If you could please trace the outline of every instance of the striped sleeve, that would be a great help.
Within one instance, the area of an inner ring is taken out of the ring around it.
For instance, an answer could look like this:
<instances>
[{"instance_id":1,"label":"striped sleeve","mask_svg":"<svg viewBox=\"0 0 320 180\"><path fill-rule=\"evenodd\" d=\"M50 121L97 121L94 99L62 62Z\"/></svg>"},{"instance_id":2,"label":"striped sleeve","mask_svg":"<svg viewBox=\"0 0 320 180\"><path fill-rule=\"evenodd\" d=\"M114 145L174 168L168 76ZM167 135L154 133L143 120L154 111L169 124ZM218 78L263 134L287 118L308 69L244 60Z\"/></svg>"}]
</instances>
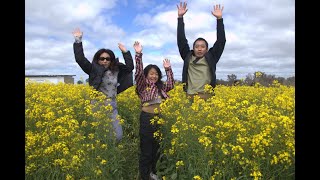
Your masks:
<instances>
[{"instance_id":1,"label":"striped sleeve","mask_svg":"<svg viewBox=\"0 0 320 180\"><path fill-rule=\"evenodd\" d=\"M146 79L143 73L143 66L142 57L142 53L136 53L135 56L136 67L135 78L137 89L139 94L141 94L141 93L146 87Z\"/></svg>"},{"instance_id":2,"label":"striped sleeve","mask_svg":"<svg viewBox=\"0 0 320 180\"><path fill-rule=\"evenodd\" d=\"M165 84L164 85L163 91L164 90L166 92L170 91L172 88L173 90L174 84L173 72L171 68L172 67L168 68L169 69L165 70L167 76L167 80Z\"/></svg>"}]
</instances>

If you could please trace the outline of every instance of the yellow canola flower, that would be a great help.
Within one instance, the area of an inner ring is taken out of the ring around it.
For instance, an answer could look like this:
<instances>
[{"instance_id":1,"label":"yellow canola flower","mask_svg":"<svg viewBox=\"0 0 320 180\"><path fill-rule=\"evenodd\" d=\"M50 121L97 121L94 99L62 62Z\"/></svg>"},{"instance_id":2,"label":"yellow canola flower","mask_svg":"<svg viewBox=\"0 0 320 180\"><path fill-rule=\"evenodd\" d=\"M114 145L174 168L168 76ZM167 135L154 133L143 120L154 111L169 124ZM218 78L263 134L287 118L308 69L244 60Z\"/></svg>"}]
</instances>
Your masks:
<instances>
[{"instance_id":1,"label":"yellow canola flower","mask_svg":"<svg viewBox=\"0 0 320 180\"><path fill-rule=\"evenodd\" d=\"M180 131L179 130L176 126L177 125L172 125L171 132L171 133L176 134Z\"/></svg>"},{"instance_id":2,"label":"yellow canola flower","mask_svg":"<svg viewBox=\"0 0 320 180\"><path fill-rule=\"evenodd\" d=\"M177 161L176 164L176 168L179 168L180 166L184 166L184 163L181 159L181 161Z\"/></svg>"},{"instance_id":3,"label":"yellow canola flower","mask_svg":"<svg viewBox=\"0 0 320 180\"><path fill-rule=\"evenodd\" d=\"M166 124L165 123L165 120L163 118L159 118L159 121L158 119L157 124L162 125Z\"/></svg>"},{"instance_id":4,"label":"yellow canola flower","mask_svg":"<svg viewBox=\"0 0 320 180\"><path fill-rule=\"evenodd\" d=\"M66 180L74 180L73 176L69 174L66 175Z\"/></svg>"},{"instance_id":5,"label":"yellow canola flower","mask_svg":"<svg viewBox=\"0 0 320 180\"><path fill-rule=\"evenodd\" d=\"M100 163L101 164L103 165L107 163L107 160L102 159Z\"/></svg>"},{"instance_id":6,"label":"yellow canola flower","mask_svg":"<svg viewBox=\"0 0 320 180\"><path fill-rule=\"evenodd\" d=\"M211 140L209 140L211 139L205 136L202 136L198 138L199 143L200 143L206 147L213 145L212 144Z\"/></svg>"},{"instance_id":7,"label":"yellow canola flower","mask_svg":"<svg viewBox=\"0 0 320 180\"><path fill-rule=\"evenodd\" d=\"M202 178L198 175L197 175L192 178L195 180L202 180Z\"/></svg>"}]
</instances>

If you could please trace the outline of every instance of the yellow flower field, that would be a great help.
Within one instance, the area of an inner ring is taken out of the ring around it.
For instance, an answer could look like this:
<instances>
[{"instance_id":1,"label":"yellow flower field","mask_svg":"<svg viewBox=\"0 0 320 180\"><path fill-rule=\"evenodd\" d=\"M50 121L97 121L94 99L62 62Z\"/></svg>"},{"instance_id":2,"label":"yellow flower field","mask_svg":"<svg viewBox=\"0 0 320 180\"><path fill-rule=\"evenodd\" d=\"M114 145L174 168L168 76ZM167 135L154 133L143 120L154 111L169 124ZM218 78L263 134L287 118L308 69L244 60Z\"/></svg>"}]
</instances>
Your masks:
<instances>
[{"instance_id":1,"label":"yellow flower field","mask_svg":"<svg viewBox=\"0 0 320 180\"><path fill-rule=\"evenodd\" d=\"M162 155L158 165L158 175L164 179L235 179L294 179L295 175L295 88L280 85L275 82L272 87L252 86L216 86L215 91L215 96L205 101L198 98L188 99L182 89L182 84L176 84L174 89L169 92L170 98L161 104L161 117L156 118L152 121L161 125L160 130L154 134L161 142ZM26 179L120 179L137 179L138 175L140 101L135 92L135 85L117 96L118 108L124 132L124 136L120 143L116 142L113 136L108 116L111 106L96 106L103 101L103 95L93 90L90 86L81 84L65 84L35 83L27 80L25 96L25 133L26 137L25 154L26 166L25 164ZM91 99L97 100L97 104L90 104ZM207 91L211 91L207 86Z\"/></svg>"}]
</instances>

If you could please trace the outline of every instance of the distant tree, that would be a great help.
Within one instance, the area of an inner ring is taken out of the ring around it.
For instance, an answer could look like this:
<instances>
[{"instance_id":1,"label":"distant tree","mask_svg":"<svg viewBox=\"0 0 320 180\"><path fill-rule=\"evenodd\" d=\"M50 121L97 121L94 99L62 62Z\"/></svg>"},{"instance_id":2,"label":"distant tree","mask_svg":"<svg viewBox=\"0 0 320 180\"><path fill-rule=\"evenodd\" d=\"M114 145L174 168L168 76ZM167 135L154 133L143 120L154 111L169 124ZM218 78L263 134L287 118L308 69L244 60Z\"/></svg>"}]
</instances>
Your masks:
<instances>
[{"instance_id":1,"label":"distant tree","mask_svg":"<svg viewBox=\"0 0 320 180\"><path fill-rule=\"evenodd\" d=\"M285 80L284 85L293 86L295 86L295 76L291 76L293 77L289 77Z\"/></svg>"},{"instance_id":2,"label":"distant tree","mask_svg":"<svg viewBox=\"0 0 320 180\"><path fill-rule=\"evenodd\" d=\"M216 82L217 85L228 85L228 81L224 81L223 79L217 79Z\"/></svg>"},{"instance_id":3,"label":"distant tree","mask_svg":"<svg viewBox=\"0 0 320 180\"><path fill-rule=\"evenodd\" d=\"M257 83L258 83L263 86L271 86L273 82L274 79L275 81L275 75L268 75L265 73L260 71L256 71L254 74L254 82Z\"/></svg>"},{"instance_id":4,"label":"distant tree","mask_svg":"<svg viewBox=\"0 0 320 180\"><path fill-rule=\"evenodd\" d=\"M277 77L276 79L280 84L284 84L285 82L285 78L283 77Z\"/></svg>"},{"instance_id":5,"label":"distant tree","mask_svg":"<svg viewBox=\"0 0 320 180\"><path fill-rule=\"evenodd\" d=\"M264 77L265 76L266 76L264 72L258 71L257 71L253 73L254 77L253 79L255 83L259 82L259 84Z\"/></svg>"},{"instance_id":6,"label":"distant tree","mask_svg":"<svg viewBox=\"0 0 320 180\"><path fill-rule=\"evenodd\" d=\"M254 76L253 75L249 73L249 75L248 73L244 81L244 84L247 85L251 86L254 82Z\"/></svg>"},{"instance_id":7,"label":"distant tree","mask_svg":"<svg viewBox=\"0 0 320 180\"><path fill-rule=\"evenodd\" d=\"M265 73L260 71L257 71L253 73L248 73L245 79L243 79L239 80L235 74L227 75L227 81L221 79L217 79L216 84L219 85L242 85L253 86L258 83L262 86L272 86L274 82L275 81L276 81L280 84L290 86L295 86L295 78L294 76L292 77L287 78L287 79L283 77L277 77L274 75Z\"/></svg>"},{"instance_id":8,"label":"distant tree","mask_svg":"<svg viewBox=\"0 0 320 180\"><path fill-rule=\"evenodd\" d=\"M234 80L233 84L231 85L236 86L237 86L241 85L241 81L239 80Z\"/></svg>"},{"instance_id":9,"label":"distant tree","mask_svg":"<svg viewBox=\"0 0 320 180\"><path fill-rule=\"evenodd\" d=\"M232 75L227 75L228 83L229 85L233 85L237 78L238 77L234 74L230 74Z\"/></svg>"},{"instance_id":10,"label":"distant tree","mask_svg":"<svg viewBox=\"0 0 320 180\"><path fill-rule=\"evenodd\" d=\"M276 75L265 75L265 76L262 80L262 84L265 86L271 86L272 85L274 80L276 80L278 79L274 76Z\"/></svg>"}]
</instances>

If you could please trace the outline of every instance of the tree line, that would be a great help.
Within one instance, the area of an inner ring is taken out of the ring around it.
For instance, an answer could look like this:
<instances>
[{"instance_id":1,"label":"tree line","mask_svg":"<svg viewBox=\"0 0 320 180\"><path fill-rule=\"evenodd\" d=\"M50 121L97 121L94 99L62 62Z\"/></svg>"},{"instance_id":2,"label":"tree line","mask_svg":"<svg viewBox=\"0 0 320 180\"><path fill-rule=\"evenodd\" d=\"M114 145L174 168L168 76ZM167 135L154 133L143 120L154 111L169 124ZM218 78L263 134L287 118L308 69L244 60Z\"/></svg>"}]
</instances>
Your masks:
<instances>
[{"instance_id":1,"label":"tree line","mask_svg":"<svg viewBox=\"0 0 320 180\"><path fill-rule=\"evenodd\" d=\"M263 86L270 86L276 82L282 85L291 86L295 86L295 76L290 77L286 78L282 77L277 77L274 75L267 74L263 72L259 71L257 71L252 74L248 74L245 79L238 79L236 75L235 74L227 75L227 80L217 79L217 84L226 85L230 86L231 85L243 85L252 86L258 83Z\"/></svg>"},{"instance_id":2,"label":"tree line","mask_svg":"<svg viewBox=\"0 0 320 180\"><path fill-rule=\"evenodd\" d=\"M217 85L221 85L232 86L241 85L252 86L258 83L263 86L271 86L276 80L278 84L289 86L295 86L295 76L290 77L286 78L282 77L277 77L274 75L267 74L263 72L259 71L257 71L252 74L248 74L245 79L238 79L236 75L235 74L227 75L227 80L219 79L217 79ZM81 79L76 83L79 84L84 84L83 78L79 78ZM181 80L176 80L174 81L181 84ZM86 79L85 82L88 83L88 79Z\"/></svg>"}]
</instances>

